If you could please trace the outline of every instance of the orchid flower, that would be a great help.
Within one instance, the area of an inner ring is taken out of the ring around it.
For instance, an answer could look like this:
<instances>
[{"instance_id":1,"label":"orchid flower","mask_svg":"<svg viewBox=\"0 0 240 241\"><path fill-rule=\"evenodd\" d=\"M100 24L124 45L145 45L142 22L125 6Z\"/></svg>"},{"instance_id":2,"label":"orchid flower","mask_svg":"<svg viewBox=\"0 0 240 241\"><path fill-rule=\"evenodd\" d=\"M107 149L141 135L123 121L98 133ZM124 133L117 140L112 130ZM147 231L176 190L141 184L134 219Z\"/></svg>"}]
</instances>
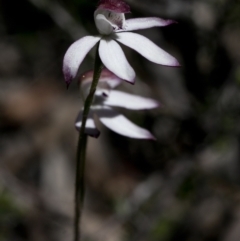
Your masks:
<instances>
[{"instance_id":1,"label":"orchid flower","mask_svg":"<svg viewBox=\"0 0 240 241\"><path fill-rule=\"evenodd\" d=\"M147 38L136 33L128 32L130 31L156 27L168 26L176 21L170 20L165 20L156 17L142 18L136 18L125 20L125 13L130 13L130 8L123 0L100 0L97 8L94 14L94 18L96 26L101 36L86 36L78 40L71 45L64 56L63 65L63 72L67 86L71 84L72 79L76 77L78 69L83 60L89 51L100 41L98 51L101 60L104 66L120 78L125 80L133 84L135 79L135 72L127 60L118 42L133 49L149 60L155 63L167 66L179 66L178 61Z\"/></svg>"},{"instance_id":2,"label":"orchid flower","mask_svg":"<svg viewBox=\"0 0 240 241\"><path fill-rule=\"evenodd\" d=\"M134 95L113 89L123 82L123 79L121 79L108 70L104 68L100 76L99 83L97 89L95 93L94 99L90 109L86 125L85 133L93 137L98 137L100 133L95 124L94 117L97 116L102 123L107 127L113 131L117 133L131 138L146 139L155 139L153 135L149 131L138 126L133 123L121 114L116 111L111 107L120 107L133 110L137 110L150 109L155 108L159 106L158 102L152 99ZM85 99L88 95L93 75L93 71L89 71L80 76L80 82L83 99ZM82 120L82 116L83 110L81 110L77 118L75 125L78 130L81 128Z\"/></svg>"}]
</instances>

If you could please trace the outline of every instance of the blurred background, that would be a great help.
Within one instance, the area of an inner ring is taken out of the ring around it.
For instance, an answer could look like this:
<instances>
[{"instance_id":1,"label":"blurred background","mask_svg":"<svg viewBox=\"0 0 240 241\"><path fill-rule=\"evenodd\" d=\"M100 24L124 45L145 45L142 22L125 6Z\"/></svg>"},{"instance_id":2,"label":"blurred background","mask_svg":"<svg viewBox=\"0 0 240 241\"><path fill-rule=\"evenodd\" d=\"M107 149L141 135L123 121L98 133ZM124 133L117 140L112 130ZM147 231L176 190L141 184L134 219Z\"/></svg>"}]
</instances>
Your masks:
<instances>
[{"instance_id":1,"label":"blurred background","mask_svg":"<svg viewBox=\"0 0 240 241\"><path fill-rule=\"evenodd\" d=\"M150 130L156 137L157 141L136 140L123 137L112 132L100 124L101 136L97 139L89 138L86 169L86 192L85 205L82 223L83 241L240 241L240 36L240 0L127 0L131 7L131 12L126 18L153 16L175 20L179 23L163 28L155 28L138 31L181 61L182 68L172 68L160 66L149 62L132 50L124 48L126 56L138 75L135 87L125 83L119 88L135 94L156 99L162 103L161 108L148 111L135 111L119 110L135 123ZM74 127L74 122L78 112L82 105L76 80L67 91L62 73L62 59L67 49L73 41L85 35L98 34L92 17L98 1L76 0L0 0L0 241L61 241L72 240L74 178L75 174L75 154L78 134ZM93 68L93 50L80 67L79 73Z\"/></svg>"}]
</instances>

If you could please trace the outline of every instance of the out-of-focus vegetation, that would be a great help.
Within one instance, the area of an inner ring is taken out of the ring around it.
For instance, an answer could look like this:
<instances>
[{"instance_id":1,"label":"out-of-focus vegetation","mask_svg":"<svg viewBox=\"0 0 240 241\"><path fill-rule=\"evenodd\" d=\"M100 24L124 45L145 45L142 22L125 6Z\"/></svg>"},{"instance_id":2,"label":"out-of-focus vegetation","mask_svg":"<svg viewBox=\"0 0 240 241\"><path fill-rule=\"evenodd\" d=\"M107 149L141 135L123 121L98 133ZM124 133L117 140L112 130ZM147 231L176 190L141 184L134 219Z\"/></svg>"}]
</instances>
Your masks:
<instances>
[{"instance_id":1,"label":"out-of-focus vegetation","mask_svg":"<svg viewBox=\"0 0 240 241\"><path fill-rule=\"evenodd\" d=\"M209 1L199 0L128 0L132 11L126 18L152 16L178 20L178 24L162 28L156 28L139 31L167 51L178 58L182 65L182 68L170 68L157 65L149 62L130 49L124 48L126 54L138 76L135 87L125 83L122 88L130 92L157 99L162 103L162 107L156 110L136 112L120 110L136 123L152 131L157 138L157 142L127 139L99 126L102 132L99 139L89 139L86 172L87 189L84 214L82 222L83 240L87 241L147 241L240 241L240 21L240 2L236 0ZM77 134L74 128L74 121L82 105L76 81L66 90L62 72L62 59L66 50L73 41L87 34L97 34L93 19L93 13L98 1L75 0L71 1L37 0L0 0L0 221L0 241L51 241L72 240L73 193ZM93 55L90 54L79 69L80 73L93 67Z\"/></svg>"}]
</instances>

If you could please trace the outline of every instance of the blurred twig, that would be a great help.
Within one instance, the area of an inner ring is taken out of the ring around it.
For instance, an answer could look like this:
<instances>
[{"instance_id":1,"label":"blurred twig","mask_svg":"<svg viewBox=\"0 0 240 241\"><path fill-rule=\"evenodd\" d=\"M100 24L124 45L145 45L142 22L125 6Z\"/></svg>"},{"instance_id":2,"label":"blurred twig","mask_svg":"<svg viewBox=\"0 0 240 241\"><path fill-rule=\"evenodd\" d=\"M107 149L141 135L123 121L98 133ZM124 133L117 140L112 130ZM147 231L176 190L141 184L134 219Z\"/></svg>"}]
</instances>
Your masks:
<instances>
[{"instance_id":1,"label":"blurred twig","mask_svg":"<svg viewBox=\"0 0 240 241\"><path fill-rule=\"evenodd\" d=\"M69 34L73 39L77 39L82 37L88 34L86 30L81 24L77 23L68 11L58 3L53 1L43 0L29 0L29 2L30 2L38 8L48 13L53 20L56 24L58 26L63 30Z\"/></svg>"}]
</instances>

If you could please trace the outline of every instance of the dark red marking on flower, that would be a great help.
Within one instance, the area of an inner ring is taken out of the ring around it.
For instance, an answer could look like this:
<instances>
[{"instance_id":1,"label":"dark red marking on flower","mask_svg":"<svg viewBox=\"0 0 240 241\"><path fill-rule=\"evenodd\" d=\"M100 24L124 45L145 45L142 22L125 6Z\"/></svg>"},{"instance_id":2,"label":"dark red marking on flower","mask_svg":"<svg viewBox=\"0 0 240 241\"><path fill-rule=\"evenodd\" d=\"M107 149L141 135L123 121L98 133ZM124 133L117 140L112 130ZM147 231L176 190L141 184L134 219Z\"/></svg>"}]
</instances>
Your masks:
<instances>
[{"instance_id":1,"label":"dark red marking on flower","mask_svg":"<svg viewBox=\"0 0 240 241\"><path fill-rule=\"evenodd\" d=\"M177 21L168 19L167 21L166 19L166 26L169 25L174 24L178 24L178 22Z\"/></svg>"},{"instance_id":2,"label":"dark red marking on flower","mask_svg":"<svg viewBox=\"0 0 240 241\"><path fill-rule=\"evenodd\" d=\"M107 96L108 98L108 94L106 92L102 92L102 96L106 98Z\"/></svg>"},{"instance_id":3,"label":"dark red marking on flower","mask_svg":"<svg viewBox=\"0 0 240 241\"><path fill-rule=\"evenodd\" d=\"M63 70L65 82L67 86L67 90L69 87L70 83L71 83L73 78L72 77L71 72L70 74L70 69L68 68L64 68Z\"/></svg>"},{"instance_id":4,"label":"dark red marking on flower","mask_svg":"<svg viewBox=\"0 0 240 241\"><path fill-rule=\"evenodd\" d=\"M107 10L118 13L130 13L130 6L128 4L121 0L100 0L98 5L98 9L99 8Z\"/></svg>"}]
</instances>

